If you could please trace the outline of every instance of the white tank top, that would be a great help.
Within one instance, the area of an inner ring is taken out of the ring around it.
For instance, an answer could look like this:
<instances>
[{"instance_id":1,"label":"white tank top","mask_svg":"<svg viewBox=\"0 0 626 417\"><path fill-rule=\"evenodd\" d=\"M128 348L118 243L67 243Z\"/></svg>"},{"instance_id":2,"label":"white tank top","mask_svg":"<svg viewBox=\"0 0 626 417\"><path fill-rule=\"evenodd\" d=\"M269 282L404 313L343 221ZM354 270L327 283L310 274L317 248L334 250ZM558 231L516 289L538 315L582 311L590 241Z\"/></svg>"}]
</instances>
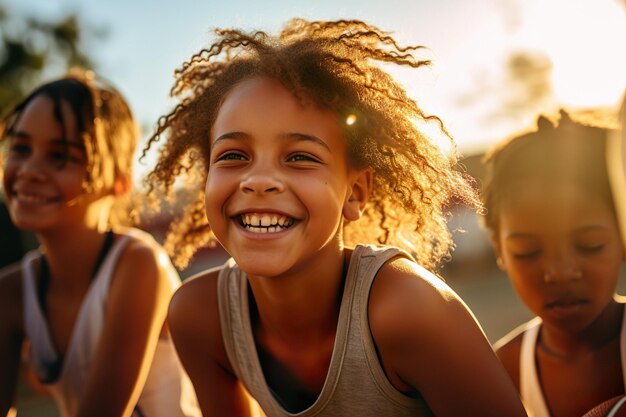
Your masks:
<instances>
[{"instance_id":1,"label":"white tank top","mask_svg":"<svg viewBox=\"0 0 626 417\"><path fill-rule=\"evenodd\" d=\"M528 413L529 417L551 417L547 405L538 376L537 371L535 357L536 345L542 321L540 317L536 317L526 324L522 338L520 354L520 395ZM620 335L620 352L622 368L622 375L624 379L624 386L626 386L626 308L624 308L624 313Z\"/></svg>"},{"instance_id":2,"label":"white tank top","mask_svg":"<svg viewBox=\"0 0 626 417\"><path fill-rule=\"evenodd\" d=\"M65 356L61 365L60 373L55 381L45 384L52 395L63 417L73 417L77 411L77 407L93 356L97 349L106 314L106 303L111 280L120 255L132 237L140 240L153 247L158 251L162 251L151 236L137 229L130 229L127 233L119 236L104 259L85 296L80 307ZM189 380L178 361L171 339L160 339L157 346L148 376L133 415L135 417L169 417L200 416L200 412ZM36 285L35 264L39 262L42 255L39 250L34 250L26 254L22 262L24 321L25 333L30 342L29 363L40 379L45 378L48 369L61 362L52 341L46 318L38 301ZM171 284L173 290L181 283L172 276Z\"/></svg>"}]
</instances>

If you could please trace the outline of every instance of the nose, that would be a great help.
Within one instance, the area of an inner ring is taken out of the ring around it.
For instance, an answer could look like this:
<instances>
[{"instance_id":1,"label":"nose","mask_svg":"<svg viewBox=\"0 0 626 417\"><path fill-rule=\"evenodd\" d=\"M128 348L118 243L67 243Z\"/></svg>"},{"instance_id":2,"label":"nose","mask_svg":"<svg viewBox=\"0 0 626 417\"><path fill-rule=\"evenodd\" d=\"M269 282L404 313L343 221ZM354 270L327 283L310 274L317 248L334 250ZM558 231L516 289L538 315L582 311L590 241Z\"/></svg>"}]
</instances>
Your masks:
<instances>
[{"instance_id":1,"label":"nose","mask_svg":"<svg viewBox=\"0 0 626 417\"><path fill-rule=\"evenodd\" d=\"M31 156L22 162L19 166L17 170L17 176L20 178L38 182L44 182L47 178L44 167L44 164L36 158Z\"/></svg>"},{"instance_id":2,"label":"nose","mask_svg":"<svg viewBox=\"0 0 626 417\"><path fill-rule=\"evenodd\" d=\"M555 283L579 280L583 278L583 273L573 256L570 256L564 252L553 256L549 259L545 268L544 277L544 282L549 283Z\"/></svg>"},{"instance_id":3,"label":"nose","mask_svg":"<svg viewBox=\"0 0 626 417\"><path fill-rule=\"evenodd\" d=\"M277 170L267 165L263 166L259 164L252 167L245 178L240 182L240 188L243 192L257 194L261 195L271 193L279 193L284 191L285 187L283 180L279 178L279 174Z\"/></svg>"}]
</instances>

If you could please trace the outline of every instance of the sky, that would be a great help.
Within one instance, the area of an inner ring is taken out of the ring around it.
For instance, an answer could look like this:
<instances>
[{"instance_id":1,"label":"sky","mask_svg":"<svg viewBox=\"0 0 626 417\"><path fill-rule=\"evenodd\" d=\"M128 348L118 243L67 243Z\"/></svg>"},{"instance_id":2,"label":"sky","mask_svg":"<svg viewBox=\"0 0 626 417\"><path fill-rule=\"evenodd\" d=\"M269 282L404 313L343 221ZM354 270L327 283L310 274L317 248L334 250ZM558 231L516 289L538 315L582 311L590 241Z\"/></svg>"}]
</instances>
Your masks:
<instances>
[{"instance_id":1,"label":"sky","mask_svg":"<svg viewBox=\"0 0 626 417\"><path fill-rule=\"evenodd\" d=\"M394 72L410 94L426 112L440 116L455 139L462 154L467 155L483 151L495 142L520 130L530 127L540 112L553 114L562 106L573 110L602 107L615 112L626 88L626 19L625 0L307 0L231 1L145 0L1 0L14 12L56 19L70 12L77 13L88 29L105 33L103 37L89 38L86 48L95 61L100 74L117 86L127 98L146 134L151 132L159 116L167 113L175 103L167 94L173 82L173 72L194 53L211 42L212 29L219 27L277 32L283 24L293 17L328 20L347 18L361 19L393 34L400 44L423 45L429 47L419 56L433 60L432 67Z\"/></svg>"}]
</instances>

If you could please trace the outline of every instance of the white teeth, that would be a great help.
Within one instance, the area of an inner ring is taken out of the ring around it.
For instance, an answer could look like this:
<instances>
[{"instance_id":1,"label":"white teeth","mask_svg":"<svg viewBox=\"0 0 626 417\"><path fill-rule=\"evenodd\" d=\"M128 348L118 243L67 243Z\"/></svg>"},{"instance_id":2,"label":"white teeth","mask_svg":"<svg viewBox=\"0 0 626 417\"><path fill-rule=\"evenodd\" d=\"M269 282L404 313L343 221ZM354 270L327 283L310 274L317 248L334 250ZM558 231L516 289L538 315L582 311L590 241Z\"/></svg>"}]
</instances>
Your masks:
<instances>
[{"instance_id":1,"label":"white teeth","mask_svg":"<svg viewBox=\"0 0 626 417\"><path fill-rule=\"evenodd\" d=\"M274 214L262 214L256 213L254 214L242 214L240 220L243 226L249 231L257 233L275 233L284 230L293 224L293 219L286 216Z\"/></svg>"},{"instance_id":2,"label":"white teeth","mask_svg":"<svg viewBox=\"0 0 626 417\"><path fill-rule=\"evenodd\" d=\"M28 203L43 204L47 203L49 199L48 198L32 194L18 193L17 196L19 200Z\"/></svg>"}]
</instances>

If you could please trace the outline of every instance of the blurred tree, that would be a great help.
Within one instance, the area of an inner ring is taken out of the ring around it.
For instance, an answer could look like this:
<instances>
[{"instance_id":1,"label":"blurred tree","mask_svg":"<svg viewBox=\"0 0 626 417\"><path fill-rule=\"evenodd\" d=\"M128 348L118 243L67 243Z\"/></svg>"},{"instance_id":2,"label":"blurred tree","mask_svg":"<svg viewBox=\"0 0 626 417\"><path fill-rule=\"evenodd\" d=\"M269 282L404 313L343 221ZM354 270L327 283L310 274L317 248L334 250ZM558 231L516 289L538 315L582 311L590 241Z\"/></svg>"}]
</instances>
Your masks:
<instances>
[{"instance_id":1,"label":"blurred tree","mask_svg":"<svg viewBox=\"0 0 626 417\"><path fill-rule=\"evenodd\" d=\"M93 68L93 61L84 51L84 39L90 35L98 35L102 33L97 31L84 29L78 17L74 14L70 14L57 21L48 21L40 18L15 14L9 9L0 4L0 113L4 114L10 106L19 101L29 91L41 82L45 71L56 69L63 71L73 66L82 66L86 68Z\"/></svg>"},{"instance_id":2,"label":"blurred tree","mask_svg":"<svg viewBox=\"0 0 626 417\"><path fill-rule=\"evenodd\" d=\"M77 15L72 13L54 21L32 16L19 15L0 2L0 116L5 114L50 73L61 73L74 66L81 66L85 68L94 68L94 62L84 50L86 38L93 36L100 37L105 33L100 30L91 28L85 29ZM21 258L25 251L33 247L37 243L33 235L18 231L11 222L0 192L0 267L13 263Z\"/></svg>"}]
</instances>

